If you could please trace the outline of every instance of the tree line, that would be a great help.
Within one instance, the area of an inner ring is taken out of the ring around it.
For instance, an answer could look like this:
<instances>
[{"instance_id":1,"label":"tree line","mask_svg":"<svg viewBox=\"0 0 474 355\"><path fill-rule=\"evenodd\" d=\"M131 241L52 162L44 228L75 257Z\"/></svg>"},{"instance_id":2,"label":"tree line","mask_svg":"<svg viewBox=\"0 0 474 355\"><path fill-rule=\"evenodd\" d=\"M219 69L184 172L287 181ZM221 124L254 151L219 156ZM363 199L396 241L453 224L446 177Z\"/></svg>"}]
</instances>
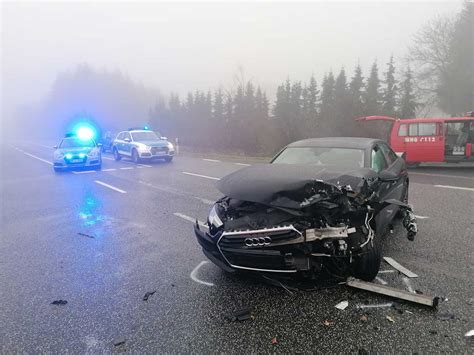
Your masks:
<instances>
[{"instance_id":1,"label":"tree line","mask_svg":"<svg viewBox=\"0 0 474 355\"><path fill-rule=\"evenodd\" d=\"M417 105L415 98L413 76L408 66L398 78L393 55L385 66L385 71L379 75L378 62L374 62L368 76L364 76L359 64L349 79L343 67L336 75L330 70L319 83L313 74L306 82L287 79L277 87L275 101L271 102L262 88L251 81L239 80L234 89L226 90L220 87L213 91L201 91L189 92L183 100L178 94L171 94L167 102L161 97L150 111L151 124L173 137L178 137L183 145L194 147L246 153L272 153L285 144L302 138L329 136L382 136L386 134L382 125L369 125L358 123L355 118L368 115L388 115L402 118L415 117Z\"/></svg>"}]
</instances>

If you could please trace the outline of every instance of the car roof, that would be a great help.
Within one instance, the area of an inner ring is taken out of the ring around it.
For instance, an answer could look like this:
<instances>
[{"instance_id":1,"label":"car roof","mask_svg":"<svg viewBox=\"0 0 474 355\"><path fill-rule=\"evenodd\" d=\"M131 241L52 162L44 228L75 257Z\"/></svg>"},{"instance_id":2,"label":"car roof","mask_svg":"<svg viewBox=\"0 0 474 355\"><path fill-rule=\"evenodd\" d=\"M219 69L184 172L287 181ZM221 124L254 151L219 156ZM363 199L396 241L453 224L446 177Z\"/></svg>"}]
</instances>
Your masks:
<instances>
[{"instance_id":1,"label":"car roof","mask_svg":"<svg viewBox=\"0 0 474 355\"><path fill-rule=\"evenodd\" d=\"M376 143L385 142L379 139L370 138L350 137L327 137L325 138L315 138L302 140L294 142L288 145L288 147L332 147L345 148L366 149L370 148Z\"/></svg>"}]
</instances>

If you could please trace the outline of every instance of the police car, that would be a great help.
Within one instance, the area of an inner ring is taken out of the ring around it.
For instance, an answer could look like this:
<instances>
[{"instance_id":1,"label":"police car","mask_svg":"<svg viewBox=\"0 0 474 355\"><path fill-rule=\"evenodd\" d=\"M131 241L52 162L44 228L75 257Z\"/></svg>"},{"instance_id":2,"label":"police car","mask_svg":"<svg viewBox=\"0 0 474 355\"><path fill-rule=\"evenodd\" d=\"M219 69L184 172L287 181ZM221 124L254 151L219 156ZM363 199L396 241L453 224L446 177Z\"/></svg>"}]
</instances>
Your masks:
<instances>
[{"instance_id":1,"label":"police car","mask_svg":"<svg viewBox=\"0 0 474 355\"><path fill-rule=\"evenodd\" d=\"M86 168L101 169L102 162L101 153L101 145L95 141L89 131L84 130L80 130L74 134L67 134L58 145L54 146L53 165L54 171L57 172L73 168Z\"/></svg>"},{"instance_id":2,"label":"police car","mask_svg":"<svg viewBox=\"0 0 474 355\"><path fill-rule=\"evenodd\" d=\"M120 132L114 140L112 150L116 161L120 160L124 157L130 157L135 163L139 163L142 160L161 159L167 162L171 162L175 154L175 149L172 143L169 142L166 137L162 137L159 133L150 130L146 127L141 129L130 129L127 131Z\"/></svg>"}]
</instances>

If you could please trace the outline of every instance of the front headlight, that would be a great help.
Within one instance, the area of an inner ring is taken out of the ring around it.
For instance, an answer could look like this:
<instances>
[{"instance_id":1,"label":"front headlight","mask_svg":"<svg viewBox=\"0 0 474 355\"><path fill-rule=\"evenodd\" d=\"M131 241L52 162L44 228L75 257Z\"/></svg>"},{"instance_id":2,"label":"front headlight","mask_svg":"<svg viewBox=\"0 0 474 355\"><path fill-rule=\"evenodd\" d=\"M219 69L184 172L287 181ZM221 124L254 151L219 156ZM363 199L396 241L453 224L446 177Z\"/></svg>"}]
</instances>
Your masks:
<instances>
[{"instance_id":1,"label":"front headlight","mask_svg":"<svg viewBox=\"0 0 474 355\"><path fill-rule=\"evenodd\" d=\"M224 224L218 215L216 205L214 205L211 210L209 214L208 219L209 223L213 225L214 227L218 228L222 226Z\"/></svg>"},{"instance_id":2,"label":"front headlight","mask_svg":"<svg viewBox=\"0 0 474 355\"><path fill-rule=\"evenodd\" d=\"M167 146L169 150L174 150L174 147L172 143L168 142L168 145Z\"/></svg>"}]
</instances>

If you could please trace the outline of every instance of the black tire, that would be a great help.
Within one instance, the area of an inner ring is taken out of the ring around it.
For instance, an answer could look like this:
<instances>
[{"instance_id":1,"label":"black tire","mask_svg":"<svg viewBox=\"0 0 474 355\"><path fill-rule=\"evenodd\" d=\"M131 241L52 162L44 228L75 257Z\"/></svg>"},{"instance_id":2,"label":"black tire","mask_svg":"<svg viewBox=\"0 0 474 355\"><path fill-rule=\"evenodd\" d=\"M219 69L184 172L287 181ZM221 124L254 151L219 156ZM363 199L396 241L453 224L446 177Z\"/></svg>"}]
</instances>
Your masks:
<instances>
[{"instance_id":1,"label":"black tire","mask_svg":"<svg viewBox=\"0 0 474 355\"><path fill-rule=\"evenodd\" d=\"M379 237L376 235L373 240L363 247L361 251L361 255L356 258L353 264L353 275L357 278L366 281L372 281L377 275L379 271L382 257L382 253L381 248Z\"/></svg>"},{"instance_id":2,"label":"black tire","mask_svg":"<svg viewBox=\"0 0 474 355\"><path fill-rule=\"evenodd\" d=\"M131 154L132 161L136 164L140 163L140 158L136 149L133 149L132 152L132 156Z\"/></svg>"},{"instance_id":3,"label":"black tire","mask_svg":"<svg viewBox=\"0 0 474 355\"><path fill-rule=\"evenodd\" d=\"M114 157L114 158L116 161L120 161L122 158L120 154L116 148L115 147L113 151Z\"/></svg>"},{"instance_id":4,"label":"black tire","mask_svg":"<svg viewBox=\"0 0 474 355\"><path fill-rule=\"evenodd\" d=\"M164 158L165 162L169 163L172 162L173 158L173 156L168 156L170 157L166 157Z\"/></svg>"}]
</instances>

